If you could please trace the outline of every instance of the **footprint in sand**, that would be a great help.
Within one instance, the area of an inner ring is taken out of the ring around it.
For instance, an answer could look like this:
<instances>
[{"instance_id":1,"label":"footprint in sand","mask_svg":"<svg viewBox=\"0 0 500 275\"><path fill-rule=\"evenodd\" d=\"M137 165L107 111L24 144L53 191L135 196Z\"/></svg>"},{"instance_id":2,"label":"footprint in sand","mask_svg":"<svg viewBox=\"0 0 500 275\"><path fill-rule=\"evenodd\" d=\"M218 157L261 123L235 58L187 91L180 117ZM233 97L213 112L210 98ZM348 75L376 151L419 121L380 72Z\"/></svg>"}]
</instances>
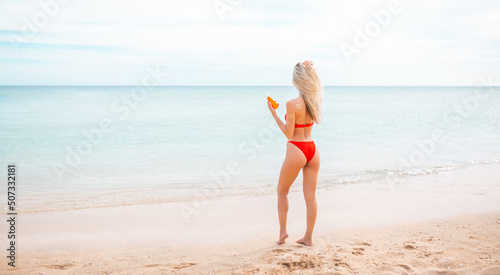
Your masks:
<instances>
[{"instance_id":1,"label":"footprint in sand","mask_svg":"<svg viewBox=\"0 0 500 275\"><path fill-rule=\"evenodd\" d=\"M279 254L277 255L281 255L283 254L292 251L289 249L274 249L270 251Z\"/></svg>"},{"instance_id":2,"label":"footprint in sand","mask_svg":"<svg viewBox=\"0 0 500 275\"><path fill-rule=\"evenodd\" d=\"M276 249L269 250L261 256L261 260L269 264L271 264L277 259L281 258L292 250L290 249L274 248Z\"/></svg>"},{"instance_id":3,"label":"footprint in sand","mask_svg":"<svg viewBox=\"0 0 500 275\"><path fill-rule=\"evenodd\" d=\"M172 265L171 268L173 269L177 269L177 270L186 268L190 267L194 265L197 265L197 263L179 263L181 264Z\"/></svg>"},{"instance_id":4,"label":"footprint in sand","mask_svg":"<svg viewBox=\"0 0 500 275\"><path fill-rule=\"evenodd\" d=\"M403 247L408 250L413 250L417 249L417 248L410 244L407 244Z\"/></svg>"},{"instance_id":5,"label":"footprint in sand","mask_svg":"<svg viewBox=\"0 0 500 275\"><path fill-rule=\"evenodd\" d=\"M283 266L283 267L289 271L299 270L306 269L321 268L323 264L323 261L322 257L308 255L306 254L294 253L294 256L290 258L285 259L279 263Z\"/></svg>"},{"instance_id":6,"label":"footprint in sand","mask_svg":"<svg viewBox=\"0 0 500 275\"><path fill-rule=\"evenodd\" d=\"M57 265L53 265L47 266L48 268L55 269L59 269L64 270L68 269L68 268L73 266L73 264L69 263L65 263L67 264Z\"/></svg>"},{"instance_id":7,"label":"footprint in sand","mask_svg":"<svg viewBox=\"0 0 500 275\"><path fill-rule=\"evenodd\" d=\"M350 265L348 263L344 262L337 262L333 264L337 267L342 267L346 268L351 269Z\"/></svg>"},{"instance_id":8,"label":"footprint in sand","mask_svg":"<svg viewBox=\"0 0 500 275\"><path fill-rule=\"evenodd\" d=\"M423 246L419 246L412 242L412 244L407 243L405 244L404 244L403 248L407 250L415 250L423 253L423 256L428 257L433 253L428 252L426 249L422 249L421 247L426 247L425 245Z\"/></svg>"},{"instance_id":9,"label":"footprint in sand","mask_svg":"<svg viewBox=\"0 0 500 275\"><path fill-rule=\"evenodd\" d=\"M355 247L351 253L355 255L363 255L362 251L364 251L364 248L359 248Z\"/></svg>"},{"instance_id":10,"label":"footprint in sand","mask_svg":"<svg viewBox=\"0 0 500 275\"><path fill-rule=\"evenodd\" d=\"M407 265L403 264L400 264L397 266L401 267L407 272L413 273L413 272L412 268Z\"/></svg>"},{"instance_id":11,"label":"footprint in sand","mask_svg":"<svg viewBox=\"0 0 500 275\"><path fill-rule=\"evenodd\" d=\"M364 246L371 246L371 244L366 242L356 242L355 245Z\"/></svg>"}]
</instances>

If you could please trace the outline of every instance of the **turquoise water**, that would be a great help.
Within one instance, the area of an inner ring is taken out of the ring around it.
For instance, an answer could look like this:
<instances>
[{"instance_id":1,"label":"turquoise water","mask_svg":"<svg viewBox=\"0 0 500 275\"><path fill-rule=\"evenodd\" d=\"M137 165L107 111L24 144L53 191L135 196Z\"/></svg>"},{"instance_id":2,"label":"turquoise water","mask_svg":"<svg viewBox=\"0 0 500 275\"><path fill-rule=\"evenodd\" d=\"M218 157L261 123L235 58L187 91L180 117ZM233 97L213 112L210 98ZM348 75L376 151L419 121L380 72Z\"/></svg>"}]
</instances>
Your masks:
<instances>
[{"instance_id":1,"label":"turquoise water","mask_svg":"<svg viewBox=\"0 0 500 275\"><path fill-rule=\"evenodd\" d=\"M135 93L133 87L0 87L0 158L4 164L16 162L19 173L19 202L26 212L61 209L177 201L192 201L194 195L210 187L210 193L202 198L238 195L255 195L273 193L285 152L286 139L274 122L267 108L265 92L281 103L298 95L293 87L249 87L159 87L145 93ZM340 184L366 183L383 184L386 177L395 175L404 182L405 178L451 171L479 165L499 170L500 164L500 88L452 87L325 87L323 107L324 123L314 126L313 136L322 158L318 188L327 188ZM283 118L284 110L281 106L278 111Z\"/></svg>"}]
</instances>

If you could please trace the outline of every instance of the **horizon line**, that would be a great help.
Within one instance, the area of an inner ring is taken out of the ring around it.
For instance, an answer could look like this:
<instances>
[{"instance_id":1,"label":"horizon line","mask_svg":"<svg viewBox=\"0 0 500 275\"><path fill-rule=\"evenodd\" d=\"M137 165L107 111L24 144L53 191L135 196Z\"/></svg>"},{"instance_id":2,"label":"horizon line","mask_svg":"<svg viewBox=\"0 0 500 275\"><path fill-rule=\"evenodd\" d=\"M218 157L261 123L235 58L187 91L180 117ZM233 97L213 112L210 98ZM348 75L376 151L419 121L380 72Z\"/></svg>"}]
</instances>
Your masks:
<instances>
[{"instance_id":1,"label":"horizon line","mask_svg":"<svg viewBox=\"0 0 500 275\"><path fill-rule=\"evenodd\" d=\"M477 87L477 85L325 85L322 87ZM1 88L16 87L140 87L143 85L0 85ZM153 88L173 87L293 87L293 85L160 85L156 86L153 86ZM500 87L500 85L493 85L492 87Z\"/></svg>"}]
</instances>

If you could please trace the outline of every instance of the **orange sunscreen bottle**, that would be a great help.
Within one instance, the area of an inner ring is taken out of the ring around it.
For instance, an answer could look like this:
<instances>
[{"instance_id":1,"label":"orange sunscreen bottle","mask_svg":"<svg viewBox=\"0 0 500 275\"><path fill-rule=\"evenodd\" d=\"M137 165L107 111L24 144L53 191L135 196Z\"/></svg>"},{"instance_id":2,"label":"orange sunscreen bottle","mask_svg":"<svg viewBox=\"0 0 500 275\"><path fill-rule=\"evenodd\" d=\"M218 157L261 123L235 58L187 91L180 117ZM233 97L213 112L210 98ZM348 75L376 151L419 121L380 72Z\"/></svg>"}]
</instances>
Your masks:
<instances>
[{"instance_id":1,"label":"orange sunscreen bottle","mask_svg":"<svg viewBox=\"0 0 500 275\"><path fill-rule=\"evenodd\" d=\"M268 95L266 93L266 96L268 100L271 104L274 109L277 109L278 108L278 104Z\"/></svg>"}]
</instances>

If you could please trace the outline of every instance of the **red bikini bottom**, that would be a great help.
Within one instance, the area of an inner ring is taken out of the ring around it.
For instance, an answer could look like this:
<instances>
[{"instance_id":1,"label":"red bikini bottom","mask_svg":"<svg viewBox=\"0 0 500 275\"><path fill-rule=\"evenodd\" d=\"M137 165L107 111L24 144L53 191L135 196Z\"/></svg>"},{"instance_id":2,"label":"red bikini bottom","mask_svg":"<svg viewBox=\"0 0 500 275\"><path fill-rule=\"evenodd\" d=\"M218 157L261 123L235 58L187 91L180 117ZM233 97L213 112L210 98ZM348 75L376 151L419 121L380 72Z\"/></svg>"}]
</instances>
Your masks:
<instances>
[{"instance_id":1,"label":"red bikini bottom","mask_svg":"<svg viewBox=\"0 0 500 275\"><path fill-rule=\"evenodd\" d=\"M315 145L313 141L288 141L288 142L293 144L299 148L303 153L305 156L307 161L306 164L308 162L314 157L316 149Z\"/></svg>"}]
</instances>

